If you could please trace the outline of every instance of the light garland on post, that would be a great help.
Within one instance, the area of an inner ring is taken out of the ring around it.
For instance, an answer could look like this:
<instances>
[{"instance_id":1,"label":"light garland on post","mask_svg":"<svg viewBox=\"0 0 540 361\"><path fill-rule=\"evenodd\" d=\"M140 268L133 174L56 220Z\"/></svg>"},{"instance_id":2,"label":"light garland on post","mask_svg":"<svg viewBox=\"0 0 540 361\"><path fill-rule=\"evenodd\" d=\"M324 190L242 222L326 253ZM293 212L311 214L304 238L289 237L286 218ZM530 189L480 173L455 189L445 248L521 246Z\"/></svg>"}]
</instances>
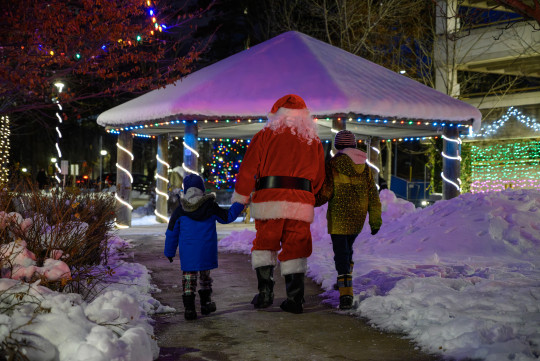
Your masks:
<instances>
[{"instance_id":1,"label":"light garland on post","mask_svg":"<svg viewBox=\"0 0 540 361\"><path fill-rule=\"evenodd\" d=\"M461 179L457 178L456 182L448 178L444 175L444 171L442 172L441 173L441 178L446 182L454 186L458 191L459 192L461 192ZM451 156L445 153L444 149L441 153L442 156L447 159L456 161L461 162L462 159L460 155L455 156ZM453 139L448 137L443 134L441 137L446 141L454 143L456 143L458 146L462 144L462 142L460 138Z\"/></svg>"},{"instance_id":2,"label":"light garland on post","mask_svg":"<svg viewBox=\"0 0 540 361\"><path fill-rule=\"evenodd\" d=\"M129 203L122 199L118 196L118 192L115 192L115 196L116 200L126 207L131 211L133 210L133 206ZM133 181L133 177L131 173L125 168L116 163L116 167L120 170L124 172L129 178L131 184ZM126 153L130 156L132 162L134 160L134 156L129 150L122 146L117 142L116 145L118 149ZM119 228L128 228L129 226L117 224L115 225Z\"/></svg>"},{"instance_id":3,"label":"light garland on post","mask_svg":"<svg viewBox=\"0 0 540 361\"><path fill-rule=\"evenodd\" d=\"M196 150L191 147L184 141L183 144L183 146L195 154L197 158L199 158L199 154ZM200 175L200 173L187 167L183 161L182 166L182 168L186 171L193 174Z\"/></svg>"},{"instance_id":4,"label":"light garland on post","mask_svg":"<svg viewBox=\"0 0 540 361\"><path fill-rule=\"evenodd\" d=\"M57 162L55 162L55 170L56 168L55 178L59 184L61 182L60 177L57 175L61 173L61 169L58 165L58 162L61 162L62 154L60 149L59 142L62 137L62 134L59 127L63 122L62 116L56 111L56 116L59 122L59 126L56 127L57 135L57 139L55 145L56 150L58 155ZM63 88L64 84L60 82L57 82L53 84L57 89L59 94L62 93ZM63 109L58 99L53 100L57 105L60 111L64 110Z\"/></svg>"},{"instance_id":5,"label":"light garland on post","mask_svg":"<svg viewBox=\"0 0 540 361\"><path fill-rule=\"evenodd\" d=\"M156 154L156 158L159 163L166 167L165 172L167 175L169 170L170 166L170 165L162 159L160 158L158 154ZM155 191L157 195L163 197L167 200L169 199L169 195L168 194L163 192L158 189L157 181L156 182ZM154 214L158 217L162 219L167 222L169 222L169 218L164 215L160 213L159 213L157 209L155 209ZM167 184L169 183L169 180L156 172L156 180L161 180ZM168 185L166 188L168 189Z\"/></svg>"},{"instance_id":6,"label":"light garland on post","mask_svg":"<svg viewBox=\"0 0 540 361\"><path fill-rule=\"evenodd\" d=\"M8 181L8 167L9 163L10 141L10 131L9 120L8 116L2 116L0 119L0 184L7 183Z\"/></svg>"}]
</instances>

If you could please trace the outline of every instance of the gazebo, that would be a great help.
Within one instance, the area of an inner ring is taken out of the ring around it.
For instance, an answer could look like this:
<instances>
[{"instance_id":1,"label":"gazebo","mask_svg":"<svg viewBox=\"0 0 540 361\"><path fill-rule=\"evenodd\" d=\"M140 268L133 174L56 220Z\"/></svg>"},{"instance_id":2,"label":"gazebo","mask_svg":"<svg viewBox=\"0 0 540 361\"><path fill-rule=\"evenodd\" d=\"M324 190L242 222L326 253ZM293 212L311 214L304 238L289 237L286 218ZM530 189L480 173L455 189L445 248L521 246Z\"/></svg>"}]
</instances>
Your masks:
<instances>
[{"instance_id":1,"label":"gazebo","mask_svg":"<svg viewBox=\"0 0 540 361\"><path fill-rule=\"evenodd\" d=\"M266 115L275 101L283 95L293 93L301 96L316 119L321 139L332 139L333 132L346 128L368 142L371 149L378 149L379 142L409 137L417 139L433 136L444 137L443 168L443 198L452 198L459 194L460 134L480 129L481 114L475 107L341 49L298 32L289 31L188 75L175 83L153 91L103 112L96 121L110 132L119 134L118 143L117 199L121 206L117 216L119 224L130 225L130 205L132 146L134 134L153 135L158 137L157 158L158 162L156 191L158 195L156 215L162 222L166 220L167 141L170 136L184 137L184 169L197 173L198 138L226 138L249 139L264 126ZM376 151L369 158L376 157Z\"/></svg>"}]
</instances>

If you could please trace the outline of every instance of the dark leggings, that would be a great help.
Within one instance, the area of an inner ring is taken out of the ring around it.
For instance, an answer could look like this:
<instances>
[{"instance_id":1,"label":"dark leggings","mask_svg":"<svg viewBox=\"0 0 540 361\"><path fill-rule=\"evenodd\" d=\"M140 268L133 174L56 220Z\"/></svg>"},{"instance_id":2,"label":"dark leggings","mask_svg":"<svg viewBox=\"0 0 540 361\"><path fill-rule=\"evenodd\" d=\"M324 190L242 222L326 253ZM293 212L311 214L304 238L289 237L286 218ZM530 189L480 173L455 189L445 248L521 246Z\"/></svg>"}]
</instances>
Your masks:
<instances>
[{"instance_id":1,"label":"dark leggings","mask_svg":"<svg viewBox=\"0 0 540 361\"><path fill-rule=\"evenodd\" d=\"M196 290L197 282L197 273L200 276L199 281L200 289L211 289L213 279L210 276L210 270L200 271L201 272L193 271L184 271L182 277L183 295L189 295L193 294Z\"/></svg>"},{"instance_id":2,"label":"dark leggings","mask_svg":"<svg viewBox=\"0 0 540 361\"><path fill-rule=\"evenodd\" d=\"M353 262L352 260L353 254L353 244L358 234L350 235L345 235L331 234L331 237L333 248L335 265L338 275L350 274L352 271L351 266Z\"/></svg>"}]
</instances>

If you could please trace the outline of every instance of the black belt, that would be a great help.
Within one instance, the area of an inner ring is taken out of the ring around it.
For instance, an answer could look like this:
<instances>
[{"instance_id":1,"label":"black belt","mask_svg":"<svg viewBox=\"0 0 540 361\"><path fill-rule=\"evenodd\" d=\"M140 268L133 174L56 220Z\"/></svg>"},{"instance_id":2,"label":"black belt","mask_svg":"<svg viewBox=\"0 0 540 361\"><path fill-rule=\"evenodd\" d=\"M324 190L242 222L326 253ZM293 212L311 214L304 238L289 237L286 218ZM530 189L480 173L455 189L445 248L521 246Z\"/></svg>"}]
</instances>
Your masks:
<instances>
[{"instance_id":1,"label":"black belt","mask_svg":"<svg viewBox=\"0 0 540 361\"><path fill-rule=\"evenodd\" d=\"M268 176L266 177L262 177L257 179L255 188L256 190L276 188L295 189L307 191L312 192L311 184L310 180L304 178L285 176Z\"/></svg>"}]
</instances>

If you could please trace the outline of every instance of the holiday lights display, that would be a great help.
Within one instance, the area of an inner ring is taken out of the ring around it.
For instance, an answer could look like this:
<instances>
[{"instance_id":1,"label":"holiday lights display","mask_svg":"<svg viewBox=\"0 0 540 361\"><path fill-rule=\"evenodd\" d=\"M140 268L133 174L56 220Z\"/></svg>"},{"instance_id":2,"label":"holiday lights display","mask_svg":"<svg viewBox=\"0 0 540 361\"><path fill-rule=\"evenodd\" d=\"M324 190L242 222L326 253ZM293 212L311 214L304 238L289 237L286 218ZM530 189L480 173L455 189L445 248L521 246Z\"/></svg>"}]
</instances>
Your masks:
<instances>
[{"instance_id":1,"label":"holiday lights display","mask_svg":"<svg viewBox=\"0 0 540 361\"><path fill-rule=\"evenodd\" d=\"M248 141L242 140L235 140L225 141L221 140L213 143L212 160L205 165L210 169L211 174L208 180L208 182L212 184L218 189L225 189L234 188L235 179L238 172L247 147Z\"/></svg>"},{"instance_id":2,"label":"holiday lights display","mask_svg":"<svg viewBox=\"0 0 540 361\"><path fill-rule=\"evenodd\" d=\"M518 121L527 127L531 130L538 133L540 136L540 124L534 119L524 115L521 111L511 106L507 111L501 118L490 124L484 124L478 133L468 135L469 138L482 138L492 136L496 134L500 129L504 127L509 120L513 117Z\"/></svg>"},{"instance_id":3,"label":"holiday lights display","mask_svg":"<svg viewBox=\"0 0 540 361\"><path fill-rule=\"evenodd\" d=\"M183 143L184 149L187 149L193 153L198 158L200 157L199 153L193 148L191 147L184 141ZM182 167L186 172L194 174L199 175L199 171L198 173L197 170L193 169L188 168L185 163L182 163Z\"/></svg>"},{"instance_id":4,"label":"holiday lights display","mask_svg":"<svg viewBox=\"0 0 540 361\"><path fill-rule=\"evenodd\" d=\"M392 124L407 127L430 126L438 129L445 126L461 128L470 128L473 126L466 124L458 124L449 122L433 121L402 120L394 119L381 119L377 118L373 119L365 117L358 117L356 118L348 118L348 122L352 123L375 124ZM157 128L163 126L186 124L187 120L172 120L174 121L157 122L143 125L141 124L116 128L107 130L107 132L114 134L118 134L123 131L137 131L138 129ZM211 120L207 119L201 120L193 120L193 124L199 121L203 123L248 123L256 122L261 123L265 121L261 118L257 119L252 119L217 119ZM409 140L415 140L426 139L427 137L413 137L409 138L402 138ZM341 118L325 118L322 120L331 121L335 119L341 122ZM315 118L316 123L319 119ZM336 131L331 129L332 133Z\"/></svg>"},{"instance_id":5,"label":"holiday lights display","mask_svg":"<svg viewBox=\"0 0 540 361\"><path fill-rule=\"evenodd\" d=\"M133 210L133 206L128 202L124 200L118 196L118 192L115 192L115 197L118 202L122 205L126 207L131 211ZM117 142L116 145L118 149L118 153L120 151L124 152L130 156L132 162L134 159L134 155L129 150L122 146ZM125 168L116 163L116 167L123 172L129 177L131 184L133 181L133 177L131 173ZM118 228L128 228L129 226L116 223L116 219L115 222L115 226Z\"/></svg>"},{"instance_id":6,"label":"holiday lights display","mask_svg":"<svg viewBox=\"0 0 540 361\"><path fill-rule=\"evenodd\" d=\"M159 22L157 18L157 10L153 6L152 1L148 0L145 3L148 8L148 14L152 24L148 31L148 33L152 36L156 35L156 31L162 32L168 28L165 24ZM132 46L137 44L143 42L143 37L139 34L133 37L134 41L130 40L118 39L118 43L125 45ZM56 55L65 56L66 54L65 52L61 52L57 53L54 49L47 50L44 46L40 45L39 44L39 48L43 51L49 54L51 57ZM72 57L79 61L82 57L79 52L74 52ZM104 44L101 47L102 50L107 51L108 46Z\"/></svg>"},{"instance_id":7,"label":"holiday lights display","mask_svg":"<svg viewBox=\"0 0 540 361\"><path fill-rule=\"evenodd\" d=\"M171 165L161 158L160 158L158 154L156 154L156 160L166 168L164 170L167 175L168 173ZM158 183L156 180L156 185L155 190L157 197L161 197L165 198L166 202L169 198L169 196L167 193L163 192L158 189ZM164 188L168 189L168 185L169 181L168 178L162 176L156 172L155 179L163 181L167 186ZM159 213L157 209L155 209L154 214L161 219L168 223L169 219L166 215Z\"/></svg>"},{"instance_id":8,"label":"holiday lights display","mask_svg":"<svg viewBox=\"0 0 540 361\"><path fill-rule=\"evenodd\" d=\"M508 141L499 141L495 144L485 144L477 145L471 142L471 183L470 188L472 193L492 191L501 191L507 188L523 188L536 189L540 190L540 140L536 139L530 140Z\"/></svg>"},{"instance_id":9,"label":"holiday lights display","mask_svg":"<svg viewBox=\"0 0 540 361\"><path fill-rule=\"evenodd\" d=\"M451 179L445 176L444 172L445 171L441 172L441 178L442 178L444 182L446 182L450 184L456 188L458 192L461 192L461 183L462 183L460 178L455 179ZM462 158L458 153L454 156L445 153L444 149L441 153L442 156L447 159L459 162L461 162ZM463 143L459 137L455 138L450 138L446 136L443 133L442 137L445 141L455 143L459 146Z\"/></svg>"},{"instance_id":10,"label":"holiday lights display","mask_svg":"<svg viewBox=\"0 0 540 361\"><path fill-rule=\"evenodd\" d=\"M7 183L8 179L9 160L10 146L10 131L9 116L1 116L0 119L0 185Z\"/></svg>"}]
</instances>

